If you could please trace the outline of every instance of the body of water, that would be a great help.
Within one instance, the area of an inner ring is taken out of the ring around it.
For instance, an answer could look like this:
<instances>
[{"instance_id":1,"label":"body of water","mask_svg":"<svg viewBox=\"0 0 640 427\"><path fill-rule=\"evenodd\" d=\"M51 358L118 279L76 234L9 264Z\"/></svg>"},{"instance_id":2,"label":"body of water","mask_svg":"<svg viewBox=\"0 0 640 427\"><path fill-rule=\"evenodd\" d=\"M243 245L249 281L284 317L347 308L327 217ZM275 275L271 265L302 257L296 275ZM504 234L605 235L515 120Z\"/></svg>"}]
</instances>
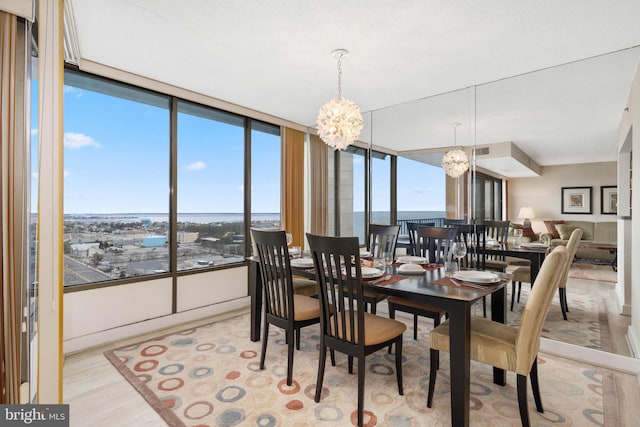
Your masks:
<instances>
[{"instance_id":1,"label":"body of water","mask_svg":"<svg viewBox=\"0 0 640 427\"><path fill-rule=\"evenodd\" d=\"M134 213L112 214L95 214L64 214L64 220L88 223L117 222L136 222L140 221L159 222L168 222L170 216L166 213ZM178 222L188 222L201 224L218 223L235 223L243 221L243 213L186 213L178 215ZM404 220L409 219L434 218L445 217L445 211L398 211L398 219ZM280 220L280 213L252 213L252 221L267 221L271 222ZM389 211L386 212L372 212L372 223L389 223ZM354 212L354 223L356 230L364 221L364 212Z\"/></svg>"}]
</instances>

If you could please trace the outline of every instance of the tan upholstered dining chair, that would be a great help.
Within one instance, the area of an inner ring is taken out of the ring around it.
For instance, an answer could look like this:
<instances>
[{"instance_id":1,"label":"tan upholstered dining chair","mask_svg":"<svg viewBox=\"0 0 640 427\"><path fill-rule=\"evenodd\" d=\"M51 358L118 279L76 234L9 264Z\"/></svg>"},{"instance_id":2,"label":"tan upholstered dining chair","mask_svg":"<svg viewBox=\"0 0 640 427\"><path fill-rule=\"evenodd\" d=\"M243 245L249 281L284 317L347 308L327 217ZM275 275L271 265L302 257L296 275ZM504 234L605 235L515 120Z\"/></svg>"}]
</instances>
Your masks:
<instances>
[{"instance_id":1,"label":"tan upholstered dining chair","mask_svg":"<svg viewBox=\"0 0 640 427\"><path fill-rule=\"evenodd\" d=\"M260 261L259 266L264 298L264 308L265 312L260 363L260 370L264 368L270 324L284 329L288 347L287 378L287 386L292 384L294 345L295 341L296 349L300 349L300 328L319 323L320 319L320 308L318 300L304 295L294 293L294 281L292 277L289 254L286 239L286 233L282 230L265 230L251 229L252 236Z\"/></svg>"},{"instance_id":2,"label":"tan upholstered dining chair","mask_svg":"<svg viewBox=\"0 0 640 427\"><path fill-rule=\"evenodd\" d=\"M524 427L530 426L527 399L527 377L531 376L531 383L537 411L543 412L538 382L537 357L540 345L540 335L554 294L561 279L568 255L566 247L560 246L545 258L524 309L519 327L514 327L475 316L471 320L470 359L512 372L517 373L517 391L521 422ZM427 406L432 407L440 351L450 351L449 321L445 322L430 332L430 354L431 362Z\"/></svg>"},{"instance_id":3,"label":"tan upholstered dining chair","mask_svg":"<svg viewBox=\"0 0 640 427\"><path fill-rule=\"evenodd\" d=\"M568 320L567 313L569 311L566 294L566 287L568 279L569 271L576 253L578 246L583 234L582 230L577 228L571 234L566 246L567 247L568 257L561 280L558 285L559 301L564 320ZM516 286L517 288L517 302L520 302L520 298L522 282L531 283L531 271L529 266L518 266L512 272L512 279L511 312L514 308L514 302L516 295Z\"/></svg>"},{"instance_id":4,"label":"tan upholstered dining chair","mask_svg":"<svg viewBox=\"0 0 640 427\"><path fill-rule=\"evenodd\" d=\"M321 310L319 358L318 376L316 386L315 401L319 403L323 390L323 383L326 360L326 349L335 350L348 356L348 371L353 374L353 359L357 358L358 379L358 393L357 426L363 426L364 385L366 368L365 363L366 356L395 343L395 365L399 394L403 395L402 370L402 336L407 327L403 323L363 311L364 301L358 237L329 237L307 234L309 244L316 272ZM334 357L331 364L335 365Z\"/></svg>"}]
</instances>

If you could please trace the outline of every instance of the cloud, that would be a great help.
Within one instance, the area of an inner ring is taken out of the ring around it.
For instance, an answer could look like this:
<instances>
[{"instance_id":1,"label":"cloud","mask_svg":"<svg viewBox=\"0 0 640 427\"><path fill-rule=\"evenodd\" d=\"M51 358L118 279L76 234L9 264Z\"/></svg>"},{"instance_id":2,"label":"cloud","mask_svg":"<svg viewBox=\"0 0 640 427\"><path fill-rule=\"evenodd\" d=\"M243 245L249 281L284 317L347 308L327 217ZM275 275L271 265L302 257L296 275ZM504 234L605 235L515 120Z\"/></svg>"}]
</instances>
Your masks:
<instances>
[{"instance_id":1,"label":"cloud","mask_svg":"<svg viewBox=\"0 0 640 427\"><path fill-rule=\"evenodd\" d=\"M72 174L66 170L64 170L63 175L65 177L69 176Z\"/></svg>"},{"instance_id":2,"label":"cloud","mask_svg":"<svg viewBox=\"0 0 640 427\"><path fill-rule=\"evenodd\" d=\"M187 166L187 170L191 171L195 171L204 169L208 166L203 162L201 161L197 161L193 163L192 163Z\"/></svg>"},{"instance_id":3,"label":"cloud","mask_svg":"<svg viewBox=\"0 0 640 427\"><path fill-rule=\"evenodd\" d=\"M101 148L100 143L95 140L91 137L82 133L66 132L64 135L64 147L72 149L77 149L87 147Z\"/></svg>"}]
</instances>

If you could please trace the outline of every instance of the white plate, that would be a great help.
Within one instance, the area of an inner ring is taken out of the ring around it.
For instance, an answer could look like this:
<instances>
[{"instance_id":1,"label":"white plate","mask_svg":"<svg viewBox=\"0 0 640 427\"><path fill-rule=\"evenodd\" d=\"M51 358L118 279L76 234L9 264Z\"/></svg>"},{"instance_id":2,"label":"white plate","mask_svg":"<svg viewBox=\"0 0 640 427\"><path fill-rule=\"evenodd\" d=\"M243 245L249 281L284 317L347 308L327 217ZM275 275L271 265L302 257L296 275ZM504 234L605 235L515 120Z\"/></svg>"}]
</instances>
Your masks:
<instances>
[{"instance_id":1,"label":"white plate","mask_svg":"<svg viewBox=\"0 0 640 427\"><path fill-rule=\"evenodd\" d=\"M313 259L311 258L296 258L290 260L291 267L304 268L314 267Z\"/></svg>"},{"instance_id":2,"label":"white plate","mask_svg":"<svg viewBox=\"0 0 640 427\"><path fill-rule=\"evenodd\" d=\"M382 276L384 273L384 271L375 268L367 267L363 267L365 266L361 267L362 277L365 278L374 278Z\"/></svg>"},{"instance_id":3,"label":"white plate","mask_svg":"<svg viewBox=\"0 0 640 427\"><path fill-rule=\"evenodd\" d=\"M398 273L405 275L421 275L425 273L425 271L423 267L419 265L415 264L407 263L409 264L404 264L399 267L398 269Z\"/></svg>"},{"instance_id":4,"label":"white plate","mask_svg":"<svg viewBox=\"0 0 640 427\"><path fill-rule=\"evenodd\" d=\"M362 266L361 269L362 277L363 279L367 279L381 277L384 273L384 271L375 268ZM352 275L355 276L356 272L354 267L352 267Z\"/></svg>"},{"instance_id":5,"label":"white plate","mask_svg":"<svg viewBox=\"0 0 640 427\"><path fill-rule=\"evenodd\" d=\"M465 270L455 273L454 277L460 280L479 283L494 283L500 280L499 276L494 273L483 271Z\"/></svg>"},{"instance_id":6,"label":"white plate","mask_svg":"<svg viewBox=\"0 0 640 427\"><path fill-rule=\"evenodd\" d=\"M413 256L400 256L402 257L398 257L397 261L404 264L423 264L427 262L427 259L423 257Z\"/></svg>"}]
</instances>

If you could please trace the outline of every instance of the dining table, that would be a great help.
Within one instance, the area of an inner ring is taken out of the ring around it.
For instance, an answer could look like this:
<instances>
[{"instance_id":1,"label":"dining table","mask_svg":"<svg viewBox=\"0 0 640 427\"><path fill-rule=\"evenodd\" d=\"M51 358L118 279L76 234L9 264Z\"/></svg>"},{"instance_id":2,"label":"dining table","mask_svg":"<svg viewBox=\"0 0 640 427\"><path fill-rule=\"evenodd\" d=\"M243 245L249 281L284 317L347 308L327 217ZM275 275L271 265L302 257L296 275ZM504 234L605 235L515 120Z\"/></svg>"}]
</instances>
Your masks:
<instances>
[{"instance_id":1,"label":"dining table","mask_svg":"<svg viewBox=\"0 0 640 427\"><path fill-rule=\"evenodd\" d=\"M510 281L510 275L503 273L495 273L499 279L494 283L479 284L456 280L446 277L442 265L429 268L425 265L423 273L406 275L400 273L398 263L394 263L387 271L383 278L363 280L363 289L391 296L407 298L443 309L448 313L450 328L450 364L451 426L469 426L470 396L470 370L472 305L484 297L490 296L491 306L491 320L505 324L507 318L506 303L506 286ZM251 341L260 340L260 324L262 300L262 294L257 257L249 257L251 276L250 282L251 304ZM315 272L313 268L292 268L292 273L298 276L315 279ZM506 385L506 375L504 370L493 367L493 380L495 384Z\"/></svg>"},{"instance_id":2,"label":"dining table","mask_svg":"<svg viewBox=\"0 0 640 427\"><path fill-rule=\"evenodd\" d=\"M534 283L548 250L548 246L541 243L521 243L520 245L516 245L512 242L506 242L504 243L486 244L485 249L480 251L484 254L494 256L507 256L526 259L530 261L530 267L531 283Z\"/></svg>"}]
</instances>

